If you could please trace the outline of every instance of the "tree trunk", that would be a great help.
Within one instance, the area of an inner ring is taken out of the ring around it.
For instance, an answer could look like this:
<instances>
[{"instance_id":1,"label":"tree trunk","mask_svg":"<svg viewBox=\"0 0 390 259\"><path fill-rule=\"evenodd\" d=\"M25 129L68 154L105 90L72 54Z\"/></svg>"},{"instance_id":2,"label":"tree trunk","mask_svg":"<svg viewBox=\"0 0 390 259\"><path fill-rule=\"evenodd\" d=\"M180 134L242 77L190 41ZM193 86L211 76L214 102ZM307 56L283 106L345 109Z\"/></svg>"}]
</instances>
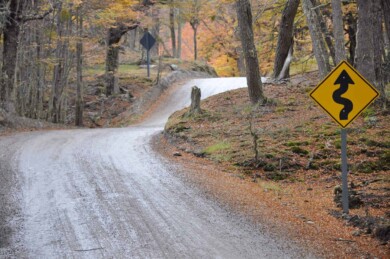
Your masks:
<instances>
[{"instance_id":1,"label":"tree trunk","mask_svg":"<svg viewBox=\"0 0 390 259\"><path fill-rule=\"evenodd\" d=\"M181 59L182 47L182 28L183 24L181 18L181 17L179 12L178 18L178 24L177 41L177 49L176 58ZM180 9L178 9L178 13L179 11L180 12Z\"/></svg>"},{"instance_id":2,"label":"tree trunk","mask_svg":"<svg viewBox=\"0 0 390 259\"><path fill-rule=\"evenodd\" d=\"M118 82L117 74L119 63L119 46L115 45L110 45L112 46L108 46L106 58L106 72L105 76L106 84L106 95L108 96L119 93L119 89Z\"/></svg>"},{"instance_id":3,"label":"tree trunk","mask_svg":"<svg viewBox=\"0 0 390 259\"><path fill-rule=\"evenodd\" d=\"M171 0L171 4L169 12L169 24L171 37L172 51L172 57L176 57L177 55L176 42L175 25L175 15L174 0Z\"/></svg>"},{"instance_id":4,"label":"tree trunk","mask_svg":"<svg viewBox=\"0 0 390 259\"><path fill-rule=\"evenodd\" d=\"M273 77L281 79L289 77L288 69L285 70L288 72L281 76L280 73L282 70L288 56L289 51L293 44L293 25L294 19L296 15L300 0L288 0L282 13L282 16L279 28L279 32L277 46L275 56L274 69L274 73Z\"/></svg>"},{"instance_id":5,"label":"tree trunk","mask_svg":"<svg viewBox=\"0 0 390 259\"><path fill-rule=\"evenodd\" d=\"M348 12L346 16L347 32L349 40L349 58L348 60L350 64L354 66L355 57L356 47L356 36L357 24L356 20L351 12Z\"/></svg>"},{"instance_id":6,"label":"tree trunk","mask_svg":"<svg viewBox=\"0 0 390 259\"><path fill-rule=\"evenodd\" d=\"M20 18L23 8L23 1L15 0L10 0L9 5L9 12L5 18L5 25L2 32L3 36L3 49L2 72L2 77L0 91L0 103L3 108L7 111L13 113L15 112L15 98L14 94L15 78L16 64L19 40L20 27L19 26Z\"/></svg>"},{"instance_id":7,"label":"tree trunk","mask_svg":"<svg viewBox=\"0 0 390 259\"><path fill-rule=\"evenodd\" d=\"M374 63L375 79L374 83L380 92L380 101L384 109L388 108L387 107L388 99L387 101L385 82L386 73L390 73L390 71L386 71L385 66L386 66L385 61L385 52L384 48L383 25L382 27L383 19L383 12L381 0L372 0L372 29L373 37L372 41L373 43L374 59Z\"/></svg>"},{"instance_id":8,"label":"tree trunk","mask_svg":"<svg viewBox=\"0 0 390 259\"><path fill-rule=\"evenodd\" d=\"M382 25L383 17L382 13L381 0L372 0L372 30L373 36L372 43L373 41L374 61L375 67L374 67L377 84L381 84L382 79L382 73L381 68L383 61L382 56L383 58L384 50L384 43L382 35L383 35Z\"/></svg>"},{"instance_id":9,"label":"tree trunk","mask_svg":"<svg viewBox=\"0 0 390 259\"><path fill-rule=\"evenodd\" d=\"M313 6L311 0L302 0L302 5L306 18L312 40L313 50L317 63L320 77L323 78L330 72L329 55L325 46L324 40L322 36L321 29L319 22L316 12L312 10Z\"/></svg>"},{"instance_id":10,"label":"tree trunk","mask_svg":"<svg viewBox=\"0 0 390 259\"><path fill-rule=\"evenodd\" d=\"M33 117L38 119L42 117L43 109L43 104L44 84L44 77L45 73L43 65L41 62L42 56L42 50L41 37L39 37L43 34L38 29L36 36L36 49L37 69L36 74L37 72L37 87L36 104L36 108L35 106L36 115Z\"/></svg>"},{"instance_id":11,"label":"tree trunk","mask_svg":"<svg viewBox=\"0 0 390 259\"><path fill-rule=\"evenodd\" d=\"M76 67L77 79L76 100L75 121L75 125L78 126L82 126L83 124L83 85L82 68L83 58L82 60L83 46L82 40L83 24L83 18L81 13L80 6L77 11L77 21L76 19L77 24L78 38L76 45Z\"/></svg>"},{"instance_id":12,"label":"tree trunk","mask_svg":"<svg viewBox=\"0 0 390 259\"><path fill-rule=\"evenodd\" d=\"M137 48L137 42L138 36L137 38L138 33L138 29L137 28L135 29L131 31L130 30L129 36L130 40L129 38L129 48L132 50L136 50Z\"/></svg>"},{"instance_id":13,"label":"tree trunk","mask_svg":"<svg viewBox=\"0 0 390 259\"><path fill-rule=\"evenodd\" d=\"M327 46L329 51L329 55L335 65L336 65L335 58L335 48L334 48L332 36L327 27L325 19L320 7L317 6L321 6L320 5L319 1L315 0L311 0L315 10L317 19L321 29L326 45Z\"/></svg>"},{"instance_id":14,"label":"tree trunk","mask_svg":"<svg viewBox=\"0 0 390 259\"><path fill-rule=\"evenodd\" d=\"M239 76L243 77L246 76L245 60L244 55L244 54L241 47L237 47L236 50L237 56L237 60L236 60Z\"/></svg>"},{"instance_id":15,"label":"tree trunk","mask_svg":"<svg viewBox=\"0 0 390 259\"><path fill-rule=\"evenodd\" d=\"M194 46L194 59L196 62L198 54L197 45L197 27L193 28L194 30L193 38Z\"/></svg>"},{"instance_id":16,"label":"tree trunk","mask_svg":"<svg viewBox=\"0 0 390 259\"><path fill-rule=\"evenodd\" d=\"M239 28L242 47L244 53L246 68L246 73L249 96L251 103L254 104L264 101L265 98L262 89L262 83L260 74L256 46L255 48L254 39L252 25L252 19L251 6L249 0L237 0L236 4L238 24Z\"/></svg>"},{"instance_id":17,"label":"tree trunk","mask_svg":"<svg viewBox=\"0 0 390 259\"><path fill-rule=\"evenodd\" d=\"M333 32L335 40L335 61L336 65L340 63L341 61L346 59L346 56L344 44L344 37L343 16L341 6L341 0L332 0L333 22Z\"/></svg>"},{"instance_id":18,"label":"tree trunk","mask_svg":"<svg viewBox=\"0 0 390 259\"><path fill-rule=\"evenodd\" d=\"M56 64L54 67L53 79L52 88L52 95L51 110L50 115L52 123L58 123L63 121L64 115L63 105L64 101L64 97L63 95L65 87L68 85L69 74L72 67L73 59L73 53L71 53L69 40L72 29L72 15L70 10L66 10L70 13L63 16L61 6L57 15L57 44L55 54L56 60Z\"/></svg>"},{"instance_id":19,"label":"tree trunk","mask_svg":"<svg viewBox=\"0 0 390 259\"><path fill-rule=\"evenodd\" d=\"M357 69L369 82L374 83L376 78L375 73L374 55L373 34L373 30L372 24L373 20L372 5L372 1L358 0L358 11L357 34L357 42L355 60L355 65Z\"/></svg>"},{"instance_id":20,"label":"tree trunk","mask_svg":"<svg viewBox=\"0 0 390 259\"><path fill-rule=\"evenodd\" d=\"M383 75L385 84L389 83L390 81L390 30L390 1L388 0L382 0L382 7L385 25L384 36L384 43L387 54L385 52L385 58L383 66L383 71L384 71Z\"/></svg>"},{"instance_id":21,"label":"tree trunk","mask_svg":"<svg viewBox=\"0 0 390 259\"><path fill-rule=\"evenodd\" d=\"M118 83L117 72L119 64L119 48L118 44L122 36L127 32L138 27L138 24L130 26L127 26L123 24L117 24L115 27L111 27L108 31L107 41L106 64L105 78L106 86L106 95L109 96L115 93L119 93L119 88Z\"/></svg>"},{"instance_id":22,"label":"tree trunk","mask_svg":"<svg viewBox=\"0 0 390 259\"><path fill-rule=\"evenodd\" d=\"M198 18L194 17L192 17L190 21L190 24L193 30L193 36L194 52L194 59L196 62L197 58L197 30L199 25L199 21Z\"/></svg>"},{"instance_id":23,"label":"tree trunk","mask_svg":"<svg viewBox=\"0 0 390 259\"><path fill-rule=\"evenodd\" d=\"M240 44L236 46L235 51L235 58L237 66L239 76L244 77L246 76L245 60L244 55L241 44ZM234 36L236 41L240 41L239 29L237 26L234 30Z\"/></svg>"},{"instance_id":24,"label":"tree trunk","mask_svg":"<svg viewBox=\"0 0 390 259\"><path fill-rule=\"evenodd\" d=\"M150 32L152 35L156 40L155 44L154 45L150 50L150 55L151 59L155 59L156 57L158 60L159 55L160 41L161 41L160 36L160 10L157 6L152 8L152 13L153 25Z\"/></svg>"},{"instance_id":25,"label":"tree trunk","mask_svg":"<svg viewBox=\"0 0 390 259\"><path fill-rule=\"evenodd\" d=\"M386 33L387 34L388 42L390 42L390 1L388 0L382 0L382 8L384 17Z\"/></svg>"},{"instance_id":26,"label":"tree trunk","mask_svg":"<svg viewBox=\"0 0 390 259\"><path fill-rule=\"evenodd\" d=\"M62 94L63 84L64 63L63 56L63 52L67 49L64 47L63 36L64 31L63 26L63 22L61 18L62 6L60 6L56 19L56 24L57 28L56 33L57 38L55 54L56 63L54 67L53 75L52 90L52 95L50 111L50 120L54 123L58 123L60 120L60 114L61 100L60 98Z\"/></svg>"}]
</instances>

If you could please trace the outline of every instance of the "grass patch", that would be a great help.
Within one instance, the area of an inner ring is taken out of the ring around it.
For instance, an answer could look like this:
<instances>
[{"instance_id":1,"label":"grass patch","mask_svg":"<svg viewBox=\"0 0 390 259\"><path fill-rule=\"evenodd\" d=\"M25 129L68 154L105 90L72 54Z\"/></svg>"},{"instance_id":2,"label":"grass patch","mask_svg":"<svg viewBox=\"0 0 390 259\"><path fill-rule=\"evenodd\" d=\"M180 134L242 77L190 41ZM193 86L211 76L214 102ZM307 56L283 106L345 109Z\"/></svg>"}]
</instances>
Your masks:
<instances>
[{"instance_id":1,"label":"grass patch","mask_svg":"<svg viewBox=\"0 0 390 259\"><path fill-rule=\"evenodd\" d=\"M298 146L306 146L310 143L308 141L296 142L295 142L290 141L285 144L285 145L289 147Z\"/></svg>"},{"instance_id":2,"label":"grass patch","mask_svg":"<svg viewBox=\"0 0 390 259\"><path fill-rule=\"evenodd\" d=\"M98 64L84 69L83 73L84 72L86 76L89 76L103 74L105 73L105 64ZM133 72L139 70L146 70L141 68L137 65L121 64L123 65L119 65L118 72L121 73L126 73Z\"/></svg>"},{"instance_id":3,"label":"grass patch","mask_svg":"<svg viewBox=\"0 0 390 259\"><path fill-rule=\"evenodd\" d=\"M287 179L289 176L289 174L285 172L280 172L275 171L271 172L268 172L265 174L267 179L269 179L275 181L279 181Z\"/></svg>"},{"instance_id":4,"label":"grass patch","mask_svg":"<svg viewBox=\"0 0 390 259\"><path fill-rule=\"evenodd\" d=\"M309 153L310 152L298 146L292 146L291 149L292 152L300 155L308 155Z\"/></svg>"},{"instance_id":5,"label":"grass patch","mask_svg":"<svg viewBox=\"0 0 390 259\"><path fill-rule=\"evenodd\" d=\"M208 147L203 150L204 153L209 154L214 154L231 148L231 144L225 141L224 141L217 143Z\"/></svg>"}]
</instances>

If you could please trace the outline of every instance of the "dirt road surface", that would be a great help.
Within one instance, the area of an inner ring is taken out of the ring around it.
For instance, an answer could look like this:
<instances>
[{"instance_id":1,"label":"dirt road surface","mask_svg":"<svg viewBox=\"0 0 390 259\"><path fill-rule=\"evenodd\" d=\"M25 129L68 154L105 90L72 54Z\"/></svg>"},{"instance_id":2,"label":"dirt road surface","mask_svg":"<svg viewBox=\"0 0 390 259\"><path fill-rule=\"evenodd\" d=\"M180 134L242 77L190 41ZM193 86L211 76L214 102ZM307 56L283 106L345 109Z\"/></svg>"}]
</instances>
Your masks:
<instances>
[{"instance_id":1,"label":"dirt road surface","mask_svg":"<svg viewBox=\"0 0 390 259\"><path fill-rule=\"evenodd\" d=\"M176 176L171 166L152 150L149 144L153 135L160 133L168 117L172 112L189 104L191 86L196 85L202 89L202 98L227 90L247 86L244 78L204 79L193 80L173 91L148 119L136 126L117 129L50 131L18 134L0 138L0 258L298 258L315 256L274 234L264 226L255 226L202 196L200 191L194 189Z\"/></svg>"}]
</instances>

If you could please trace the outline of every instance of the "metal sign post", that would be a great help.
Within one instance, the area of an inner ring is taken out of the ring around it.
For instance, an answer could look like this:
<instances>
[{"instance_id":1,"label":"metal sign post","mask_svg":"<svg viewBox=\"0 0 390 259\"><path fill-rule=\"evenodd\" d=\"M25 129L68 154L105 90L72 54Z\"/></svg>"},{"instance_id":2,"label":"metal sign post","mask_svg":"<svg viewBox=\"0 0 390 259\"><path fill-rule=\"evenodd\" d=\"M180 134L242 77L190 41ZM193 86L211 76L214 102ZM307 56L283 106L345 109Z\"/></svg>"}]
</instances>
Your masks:
<instances>
[{"instance_id":1,"label":"metal sign post","mask_svg":"<svg viewBox=\"0 0 390 259\"><path fill-rule=\"evenodd\" d=\"M347 214L349 213L349 203L348 180L348 176L347 155L347 132L345 128L341 129L341 151L342 171L342 202L343 212Z\"/></svg>"},{"instance_id":2,"label":"metal sign post","mask_svg":"<svg viewBox=\"0 0 390 259\"><path fill-rule=\"evenodd\" d=\"M342 200L343 212L347 214L349 213L348 175L347 156L347 133L345 128L369 105L379 96L379 92L346 61L342 61L319 85L310 93L310 97L326 112L329 114L332 119L342 127L341 132L341 150L342 172Z\"/></svg>"},{"instance_id":3,"label":"metal sign post","mask_svg":"<svg viewBox=\"0 0 390 259\"><path fill-rule=\"evenodd\" d=\"M156 41L154 37L147 31L146 31L140 41L141 45L147 50L147 76L149 79L150 75L150 50L154 45Z\"/></svg>"},{"instance_id":4,"label":"metal sign post","mask_svg":"<svg viewBox=\"0 0 390 259\"><path fill-rule=\"evenodd\" d=\"M147 50L147 76L149 79L150 75L150 50Z\"/></svg>"}]
</instances>

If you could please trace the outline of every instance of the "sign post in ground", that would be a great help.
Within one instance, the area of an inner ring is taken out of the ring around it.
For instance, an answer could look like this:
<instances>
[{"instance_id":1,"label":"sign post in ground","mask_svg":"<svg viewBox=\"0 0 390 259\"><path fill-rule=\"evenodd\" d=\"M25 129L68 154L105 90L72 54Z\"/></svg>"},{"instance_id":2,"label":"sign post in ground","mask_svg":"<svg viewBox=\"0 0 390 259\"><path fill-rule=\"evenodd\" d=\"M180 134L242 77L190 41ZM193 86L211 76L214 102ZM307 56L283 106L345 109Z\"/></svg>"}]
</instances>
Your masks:
<instances>
[{"instance_id":1,"label":"sign post in ground","mask_svg":"<svg viewBox=\"0 0 390 259\"><path fill-rule=\"evenodd\" d=\"M147 50L147 76L149 79L150 75L150 50L154 45L156 41L154 37L147 31L146 31L140 41L141 45Z\"/></svg>"},{"instance_id":2,"label":"sign post in ground","mask_svg":"<svg viewBox=\"0 0 390 259\"><path fill-rule=\"evenodd\" d=\"M310 93L310 97L337 123L341 126L341 150L342 172L342 200L343 212L347 214L349 213L348 183L347 148L347 134L346 127L367 107L379 96L379 92L361 75L346 61L342 61L322 82L318 84L316 88Z\"/></svg>"}]
</instances>

